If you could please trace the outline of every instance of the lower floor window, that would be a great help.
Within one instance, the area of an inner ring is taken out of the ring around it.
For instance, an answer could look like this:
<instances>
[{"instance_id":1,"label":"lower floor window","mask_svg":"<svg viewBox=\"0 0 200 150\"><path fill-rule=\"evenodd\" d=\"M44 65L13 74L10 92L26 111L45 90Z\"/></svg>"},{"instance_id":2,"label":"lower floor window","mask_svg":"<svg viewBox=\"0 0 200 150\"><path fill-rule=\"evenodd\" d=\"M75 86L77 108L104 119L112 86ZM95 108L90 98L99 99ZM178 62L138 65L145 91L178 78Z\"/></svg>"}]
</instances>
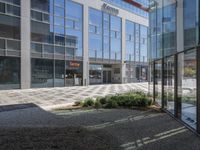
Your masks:
<instances>
[{"instance_id":1,"label":"lower floor window","mask_svg":"<svg viewBox=\"0 0 200 150\"><path fill-rule=\"evenodd\" d=\"M0 89L13 89L20 88L20 58L12 57L0 57Z\"/></svg>"}]
</instances>

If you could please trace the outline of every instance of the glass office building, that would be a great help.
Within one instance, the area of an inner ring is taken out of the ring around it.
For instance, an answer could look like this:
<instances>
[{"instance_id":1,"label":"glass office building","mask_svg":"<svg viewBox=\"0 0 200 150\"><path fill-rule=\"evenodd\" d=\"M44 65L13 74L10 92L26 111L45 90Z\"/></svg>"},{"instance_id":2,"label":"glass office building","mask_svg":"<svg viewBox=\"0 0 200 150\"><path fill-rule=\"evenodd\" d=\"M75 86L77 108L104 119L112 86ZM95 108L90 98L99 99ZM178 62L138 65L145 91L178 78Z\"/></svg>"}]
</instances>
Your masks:
<instances>
[{"instance_id":1,"label":"glass office building","mask_svg":"<svg viewBox=\"0 0 200 150\"><path fill-rule=\"evenodd\" d=\"M148 79L147 45L148 27L148 12L130 4L123 0L118 1L98 0L31 0L0 0L0 89L7 89L53 87L76 86L92 84L121 83L147 81ZM148 0L137 0L137 4L148 6Z\"/></svg>"},{"instance_id":2,"label":"glass office building","mask_svg":"<svg viewBox=\"0 0 200 150\"><path fill-rule=\"evenodd\" d=\"M199 36L199 0L176 0L178 1L170 0L154 0L156 1L150 0L150 12L149 16L150 20L149 33L149 43L150 51L149 55L150 65L150 91L154 96L155 101L165 110L171 113L172 115L181 120L190 127L200 133L200 72L200 59Z\"/></svg>"}]
</instances>

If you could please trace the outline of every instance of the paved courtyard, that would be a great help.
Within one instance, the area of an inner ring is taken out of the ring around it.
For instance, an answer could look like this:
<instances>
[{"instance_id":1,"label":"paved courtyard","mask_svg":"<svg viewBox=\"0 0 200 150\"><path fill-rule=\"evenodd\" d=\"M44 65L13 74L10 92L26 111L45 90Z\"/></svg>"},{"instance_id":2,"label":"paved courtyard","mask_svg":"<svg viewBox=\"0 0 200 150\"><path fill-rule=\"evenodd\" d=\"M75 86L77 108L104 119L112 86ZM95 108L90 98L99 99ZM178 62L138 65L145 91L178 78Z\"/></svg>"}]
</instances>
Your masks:
<instances>
[{"instance_id":1,"label":"paved courtyard","mask_svg":"<svg viewBox=\"0 0 200 150\"><path fill-rule=\"evenodd\" d=\"M41 107L46 109L54 107L58 107L66 105L72 103L76 101L81 100L87 97L95 97L107 95L111 94L127 92L133 90L138 90L146 92L148 91L148 83L131 83L129 84L116 84L102 85L80 86L69 87L53 88L47 88L20 90L10 90L0 91L0 106L4 105L23 104L29 103L33 103Z\"/></svg>"},{"instance_id":2,"label":"paved courtyard","mask_svg":"<svg viewBox=\"0 0 200 150\"><path fill-rule=\"evenodd\" d=\"M46 111L36 106L34 106L29 108L0 112L0 149L3 150L67 150L200 150L200 138L178 122L165 113L153 110L147 110L143 111L139 110L123 109L101 109L97 110L93 109L85 110L72 110Z\"/></svg>"}]
</instances>

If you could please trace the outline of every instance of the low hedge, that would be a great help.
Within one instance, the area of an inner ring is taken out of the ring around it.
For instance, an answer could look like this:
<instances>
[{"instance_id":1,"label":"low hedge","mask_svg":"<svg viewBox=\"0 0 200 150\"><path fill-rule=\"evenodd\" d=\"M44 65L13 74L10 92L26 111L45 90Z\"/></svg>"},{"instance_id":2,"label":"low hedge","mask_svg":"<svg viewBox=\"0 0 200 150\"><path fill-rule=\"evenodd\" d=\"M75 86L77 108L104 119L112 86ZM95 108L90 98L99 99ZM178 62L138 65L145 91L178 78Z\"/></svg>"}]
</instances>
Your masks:
<instances>
[{"instance_id":1,"label":"low hedge","mask_svg":"<svg viewBox=\"0 0 200 150\"><path fill-rule=\"evenodd\" d=\"M152 103L152 99L146 94L142 92L128 92L130 93L118 94L112 96L98 97L95 99L91 98L87 98L83 100L80 102L76 102L76 104L78 104L84 107L88 107L103 108L109 108L126 107L130 108L133 107L146 107L151 105Z\"/></svg>"}]
</instances>

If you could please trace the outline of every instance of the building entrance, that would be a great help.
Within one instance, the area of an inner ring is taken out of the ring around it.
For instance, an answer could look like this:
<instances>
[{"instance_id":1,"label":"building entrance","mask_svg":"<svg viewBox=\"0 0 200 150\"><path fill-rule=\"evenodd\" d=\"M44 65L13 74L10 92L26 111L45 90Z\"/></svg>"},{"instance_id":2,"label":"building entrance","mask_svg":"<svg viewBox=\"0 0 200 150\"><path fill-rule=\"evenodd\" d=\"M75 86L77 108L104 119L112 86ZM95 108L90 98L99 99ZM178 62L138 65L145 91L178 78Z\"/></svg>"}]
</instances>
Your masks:
<instances>
[{"instance_id":1,"label":"building entrance","mask_svg":"<svg viewBox=\"0 0 200 150\"><path fill-rule=\"evenodd\" d=\"M103 72L103 84L107 84L111 83L111 71L105 70Z\"/></svg>"}]
</instances>

